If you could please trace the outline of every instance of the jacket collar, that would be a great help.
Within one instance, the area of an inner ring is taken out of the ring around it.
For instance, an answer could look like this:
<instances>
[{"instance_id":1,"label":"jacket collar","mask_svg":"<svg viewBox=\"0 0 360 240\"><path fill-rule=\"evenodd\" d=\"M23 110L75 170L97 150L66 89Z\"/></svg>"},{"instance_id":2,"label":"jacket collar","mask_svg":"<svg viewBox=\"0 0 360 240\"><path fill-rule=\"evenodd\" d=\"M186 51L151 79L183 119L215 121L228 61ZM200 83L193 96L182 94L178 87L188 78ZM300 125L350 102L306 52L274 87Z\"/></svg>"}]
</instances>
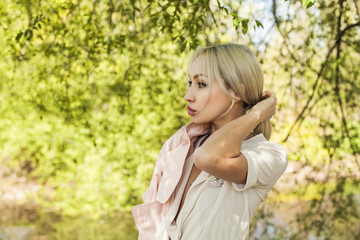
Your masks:
<instances>
[{"instance_id":1,"label":"jacket collar","mask_svg":"<svg viewBox=\"0 0 360 240\"><path fill-rule=\"evenodd\" d=\"M185 126L184 126L175 134L169 139L171 148L166 154L165 158L162 160L166 161L164 168L163 174L160 181L157 196L157 200L161 203L165 203L170 197L174 191L181 177L186 157L190 148L190 144L193 139L210 132L210 123L202 124L196 124L192 122Z\"/></svg>"}]
</instances>

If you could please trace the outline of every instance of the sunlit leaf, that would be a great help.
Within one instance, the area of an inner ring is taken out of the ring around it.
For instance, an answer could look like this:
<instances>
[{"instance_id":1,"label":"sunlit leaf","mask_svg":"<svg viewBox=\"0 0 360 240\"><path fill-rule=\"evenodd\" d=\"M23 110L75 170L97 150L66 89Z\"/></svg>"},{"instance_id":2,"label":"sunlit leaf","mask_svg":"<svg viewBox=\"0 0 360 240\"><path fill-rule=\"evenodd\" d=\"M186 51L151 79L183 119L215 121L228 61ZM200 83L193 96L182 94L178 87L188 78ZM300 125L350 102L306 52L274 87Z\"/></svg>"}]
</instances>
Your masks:
<instances>
[{"instance_id":1,"label":"sunlit leaf","mask_svg":"<svg viewBox=\"0 0 360 240\"><path fill-rule=\"evenodd\" d=\"M242 33L245 34L247 33L248 29L248 25L249 19L243 19L241 22Z\"/></svg>"},{"instance_id":2,"label":"sunlit leaf","mask_svg":"<svg viewBox=\"0 0 360 240\"><path fill-rule=\"evenodd\" d=\"M308 8L312 6L316 3L316 0L302 0L302 3L304 7Z\"/></svg>"}]
</instances>

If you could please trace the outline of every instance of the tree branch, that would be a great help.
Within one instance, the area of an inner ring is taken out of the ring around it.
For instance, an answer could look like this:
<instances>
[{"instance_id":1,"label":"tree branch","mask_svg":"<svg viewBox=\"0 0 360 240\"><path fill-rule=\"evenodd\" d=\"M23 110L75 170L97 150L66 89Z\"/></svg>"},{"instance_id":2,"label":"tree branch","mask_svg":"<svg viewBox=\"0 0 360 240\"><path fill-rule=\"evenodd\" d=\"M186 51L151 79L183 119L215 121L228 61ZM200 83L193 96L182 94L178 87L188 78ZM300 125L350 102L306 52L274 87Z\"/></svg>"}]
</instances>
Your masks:
<instances>
[{"instance_id":1,"label":"tree branch","mask_svg":"<svg viewBox=\"0 0 360 240\"><path fill-rule=\"evenodd\" d=\"M345 33L347 31L354 27L359 26L360 26L360 20L359 22L346 26L345 29L339 32L332 47L329 50L326 56L325 60L322 64L320 69L317 75L317 78L314 83L312 87L312 92L307 101L305 105L293 124L290 128L287 135L282 141L282 143L286 142L290 135L291 135L292 131L296 125L304 119L303 116L306 111L316 92L317 86L321 77L323 71L325 66L327 63L331 54L337 45L341 40L342 37Z\"/></svg>"},{"instance_id":2,"label":"tree branch","mask_svg":"<svg viewBox=\"0 0 360 240\"><path fill-rule=\"evenodd\" d=\"M337 42L337 52L336 59L335 80L335 91L340 109L341 113L341 118L343 127L345 131L346 137L349 139L351 148L356 158L356 152L357 154L356 146L354 145L347 126L347 120L345 114L342 100L340 95L340 91L339 70L340 61L341 47L341 36ZM343 1L340 1L340 13L338 19L338 23L337 27L339 35L341 33L340 28L341 30L341 21L343 5ZM359 161L355 161L358 167L360 168L360 163L357 162Z\"/></svg>"},{"instance_id":3,"label":"tree branch","mask_svg":"<svg viewBox=\"0 0 360 240\"><path fill-rule=\"evenodd\" d=\"M216 27L218 27L217 21L216 20L212 11L211 10L209 2L208 4L208 8L212 18Z\"/></svg>"}]
</instances>

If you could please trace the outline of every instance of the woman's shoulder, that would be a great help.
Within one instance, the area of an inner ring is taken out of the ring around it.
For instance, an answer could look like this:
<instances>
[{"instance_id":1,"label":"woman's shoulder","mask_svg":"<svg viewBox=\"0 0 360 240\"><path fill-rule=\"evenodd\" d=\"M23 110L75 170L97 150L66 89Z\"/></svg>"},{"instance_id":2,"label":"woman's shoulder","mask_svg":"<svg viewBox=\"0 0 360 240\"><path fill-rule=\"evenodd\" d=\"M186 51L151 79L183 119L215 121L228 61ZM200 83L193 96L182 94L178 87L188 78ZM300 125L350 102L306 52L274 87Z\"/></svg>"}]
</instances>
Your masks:
<instances>
[{"instance_id":1,"label":"woman's shoulder","mask_svg":"<svg viewBox=\"0 0 360 240\"><path fill-rule=\"evenodd\" d=\"M250 152L254 153L253 155L258 159L262 159L264 156L265 160L270 158L276 160L276 161L285 164L283 165L287 165L288 161L287 151L286 150L283 146L276 142L269 141L261 134L259 134L248 140L246 140L242 146L241 151L244 152Z\"/></svg>"},{"instance_id":2,"label":"woman's shoulder","mask_svg":"<svg viewBox=\"0 0 360 240\"><path fill-rule=\"evenodd\" d=\"M244 141L242 145L242 148L255 148L272 149L276 149L282 152L286 152L285 148L281 145L279 143L267 140L263 134L261 133L260 133L249 139Z\"/></svg>"}]
</instances>

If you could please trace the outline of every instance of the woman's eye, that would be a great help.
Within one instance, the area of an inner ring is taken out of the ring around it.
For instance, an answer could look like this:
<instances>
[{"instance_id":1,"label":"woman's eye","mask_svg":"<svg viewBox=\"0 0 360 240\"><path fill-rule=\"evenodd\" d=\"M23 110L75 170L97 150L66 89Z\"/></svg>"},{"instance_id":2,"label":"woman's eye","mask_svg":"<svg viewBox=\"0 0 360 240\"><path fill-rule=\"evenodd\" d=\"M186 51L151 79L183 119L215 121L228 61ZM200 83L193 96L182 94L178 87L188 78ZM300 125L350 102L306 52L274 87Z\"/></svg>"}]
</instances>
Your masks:
<instances>
[{"instance_id":1,"label":"woman's eye","mask_svg":"<svg viewBox=\"0 0 360 240\"><path fill-rule=\"evenodd\" d=\"M205 83L201 82L199 82L199 88L203 88L207 86Z\"/></svg>"},{"instance_id":2,"label":"woman's eye","mask_svg":"<svg viewBox=\"0 0 360 240\"><path fill-rule=\"evenodd\" d=\"M203 88L207 86L208 85L202 82L198 82L198 84L199 88ZM188 81L189 87L191 86L192 82L193 81Z\"/></svg>"},{"instance_id":3,"label":"woman's eye","mask_svg":"<svg viewBox=\"0 0 360 240\"><path fill-rule=\"evenodd\" d=\"M207 86L205 83L201 82L199 82L199 87L202 88Z\"/></svg>"}]
</instances>

